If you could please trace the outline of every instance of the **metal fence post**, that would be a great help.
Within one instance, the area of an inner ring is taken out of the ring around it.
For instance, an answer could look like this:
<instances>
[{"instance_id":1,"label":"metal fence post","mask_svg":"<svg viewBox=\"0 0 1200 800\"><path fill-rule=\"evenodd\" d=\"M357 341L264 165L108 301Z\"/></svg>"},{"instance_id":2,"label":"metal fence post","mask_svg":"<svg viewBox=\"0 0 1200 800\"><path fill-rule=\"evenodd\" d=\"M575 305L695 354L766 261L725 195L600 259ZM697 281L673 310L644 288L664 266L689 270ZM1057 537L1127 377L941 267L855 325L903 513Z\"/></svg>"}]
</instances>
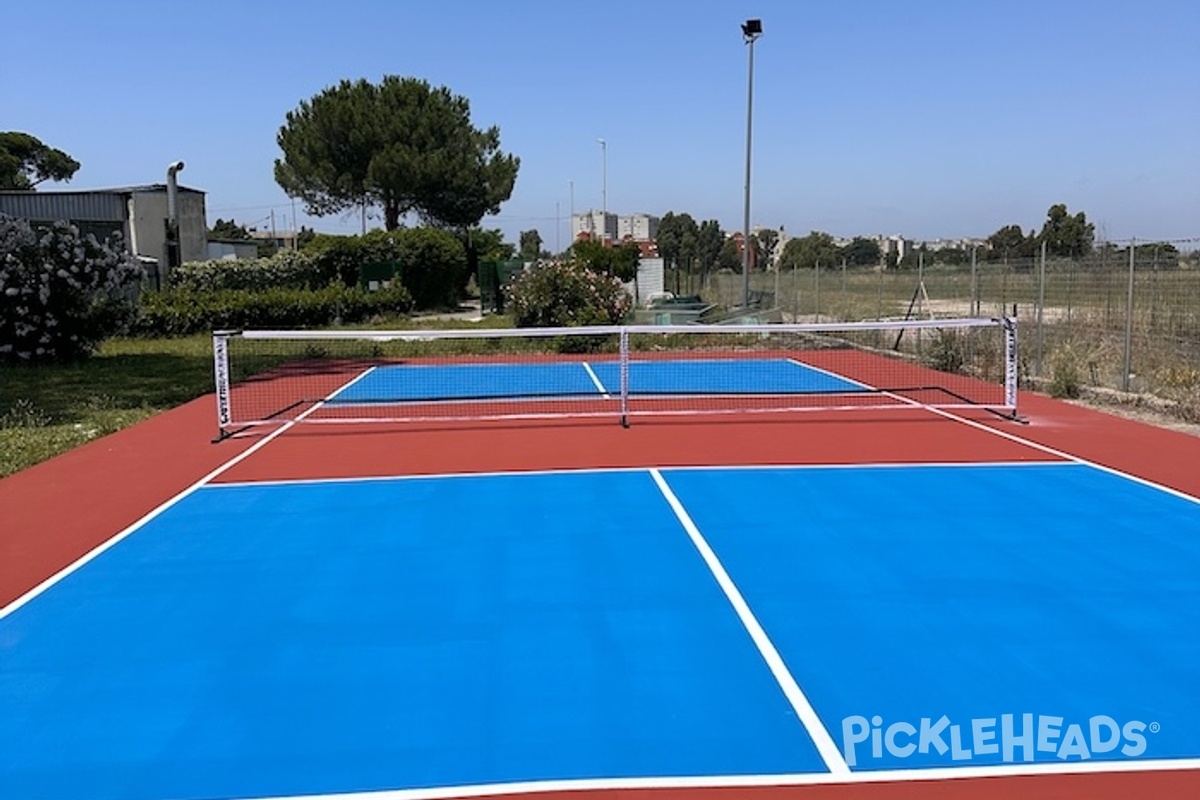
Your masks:
<instances>
[{"instance_id":1,"label":"metal fence post","mask_svg":"<svg viewBox=\"0 0 1200 800\"><path fill-rule=\"evenodd\" d=\"M1132 340L1134 285L1136 239L1130 239L1126 315L1123 371L1121 384L1123 391L1128 392L1130 388L1130 375L1132 367Z\"/></svg>"},{"instance_id":2,"label":"metal fence post","mask_svg":"<svg viewBox=\"0 0 1200 800\"><path fill-rule=\"evenodd\" d=\"M971 291L970 316L978 316L980 313L980 303L977 276L977 246L973 246L971 250Z\"/></svg>"},{"instance_id":3,"label":"metal fence post","mask_svg":"<svg viewBox=\"0 0 1200 800\"><path fill-rule=\"evenodd\" d=\"M843 256L841 267L841 312L836 319L849 320L850 316L848 312L848 303L846 291L846 272L847 262Z\"/></svg>"},{"instance_id":4,"label":"metal fence post","mask_svg":"<svg viewBox=\"0 0 1200 800\"><path fill-rule=\"evenodd\" d=\"M814 266L814 321L820 322L820 263L818 259Z\"/></svg>"},{"instance_id":5,"label":"metal fence post","mask_svg":"<svg viewBox=\"0 0 1200 800\"><path fill-rule=\"evenodd\" d=\"M1040 253L1036 323L1035 373L1041 378L1042 375L1044 335L1043 329L1044 306L1046 271L1047 243L1042 240Z\"/></svg>"},{"instance_id":6,"label":"metal fence post","mask_svg":"<svg viewBox=\"0 0 1200 800\"><path fill-rule=\"evenodd\" d=\"M877 297L877 319L883 319L883 290L885 263L881 262L878 268Z\"/></svg>"}]
</instances>

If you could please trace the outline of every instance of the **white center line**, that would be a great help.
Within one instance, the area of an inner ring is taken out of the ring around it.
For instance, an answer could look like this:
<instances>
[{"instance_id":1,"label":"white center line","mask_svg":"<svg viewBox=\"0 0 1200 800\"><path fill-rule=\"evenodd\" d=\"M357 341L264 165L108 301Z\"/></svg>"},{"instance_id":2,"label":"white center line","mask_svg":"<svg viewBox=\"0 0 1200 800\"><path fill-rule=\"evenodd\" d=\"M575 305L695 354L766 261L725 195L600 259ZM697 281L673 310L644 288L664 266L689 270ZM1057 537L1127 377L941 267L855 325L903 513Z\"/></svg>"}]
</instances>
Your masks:
<instances>
[{"instance_id":1,"label":"white center line","mask_svg":"<svg viewBox=\"0 0 1200 800\"><path fill-rule=\"evenodd\" d=\"M611 399L611 395L595 373L592 368L586 361L581 364L588 374L593 383L603 396L604 399Z\"/></svg>"},{"instance_id":2,"label":"white center line","mask_svg":"<svg viewBox=\"0 0 1200 800\"><path fill-rule=\"evenodd\" d=\"M651 468L650 474L728 599L786 697L810 736L830 773L847 775L850 770L838 747L786 666L781 656L754 615L749 606L718 558L657 468Z\"/></svg>"}]
</instances>

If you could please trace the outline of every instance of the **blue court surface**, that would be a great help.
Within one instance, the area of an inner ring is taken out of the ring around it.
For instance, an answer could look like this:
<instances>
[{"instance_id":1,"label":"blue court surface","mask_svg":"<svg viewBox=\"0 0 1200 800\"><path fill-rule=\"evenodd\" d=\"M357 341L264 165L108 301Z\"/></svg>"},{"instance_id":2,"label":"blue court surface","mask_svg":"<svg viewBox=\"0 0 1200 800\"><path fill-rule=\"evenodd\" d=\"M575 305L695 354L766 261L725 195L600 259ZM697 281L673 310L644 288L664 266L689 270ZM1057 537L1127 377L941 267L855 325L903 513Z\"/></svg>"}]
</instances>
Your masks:
<instances>
[{"instance_id":1,"label":"blue court surface","mask_svg":"<svg viewBox=\"0 0 1200 800\"><path fill-rule=\"evenodd\" d=\"M621 392L620 365L613 361L442 365L391 365L374 368L327 400L331 404L352 404L471 399L561 397L600 397ZM629 392L636 394L798 394L862 392L867 386L788 359L690 360L632 361L629 365Z\"/></svg>"},{"instance_id":2,"label":"blue court surface","mask_svg":"<svg viewBox=\"0 0 1200 800\"><path fill-rule=\"evenodd\" d=\"M0 798L251 798L572 779L803 774L1044 761L1168 759L1200 757L1200 502L1083 464L633 470L204 486L0 621Z\"/></svg>"}]
</instances>

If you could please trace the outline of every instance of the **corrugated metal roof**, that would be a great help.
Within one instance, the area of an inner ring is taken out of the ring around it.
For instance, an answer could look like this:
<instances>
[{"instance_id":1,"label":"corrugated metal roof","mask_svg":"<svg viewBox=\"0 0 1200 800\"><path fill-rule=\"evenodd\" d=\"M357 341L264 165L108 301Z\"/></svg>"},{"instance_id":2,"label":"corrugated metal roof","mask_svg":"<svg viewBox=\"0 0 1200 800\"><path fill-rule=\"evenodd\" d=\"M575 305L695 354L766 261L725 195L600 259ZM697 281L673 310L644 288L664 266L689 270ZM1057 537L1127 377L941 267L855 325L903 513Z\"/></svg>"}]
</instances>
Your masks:
<instances>
[{"instance_id":1,"label":"corrugated metal roof","mask_svg":"<svg viewBox=\"0 0 1200 800\"><path fill-rule=\"evenodd\" d=\"M13 217L40 221L65 220L122 221L127 217L125 196L117 193L85 192L60 193L56 192L14 192L0 191L0 213Z\"/></svg>"},{"instance_id":2,"label":"corrugated metal roof","mask_svg":"<svg viewBox=\"0 0 1200 800\"><path fill-rule=\"evenodd\" d=\"M126 203L131 194L147 192L166 192L166 184L148 184L138 186L76 191L0 191L0 213L14 217L41 221L60 220L122 221L127 217ZM179 186L179 192L186 193L205 194L200 190Z\"/></svg>"},{"instance_id":3,"label":"corrugated metal roof","mask_svg":"<svg viewBox=\"0 0 1200 800\"><path fill-rule=\"evenodd\" d=\"M166 183L156 183L152 184L147 184L118 187L111 187L102 189L92 190L90 191L129 194L143 192L164 192L168 189ZM178 185L177 190L182 193L197 193L204 194L203 190L196 189L182 185Z\"/></svg>"}]
</instances>

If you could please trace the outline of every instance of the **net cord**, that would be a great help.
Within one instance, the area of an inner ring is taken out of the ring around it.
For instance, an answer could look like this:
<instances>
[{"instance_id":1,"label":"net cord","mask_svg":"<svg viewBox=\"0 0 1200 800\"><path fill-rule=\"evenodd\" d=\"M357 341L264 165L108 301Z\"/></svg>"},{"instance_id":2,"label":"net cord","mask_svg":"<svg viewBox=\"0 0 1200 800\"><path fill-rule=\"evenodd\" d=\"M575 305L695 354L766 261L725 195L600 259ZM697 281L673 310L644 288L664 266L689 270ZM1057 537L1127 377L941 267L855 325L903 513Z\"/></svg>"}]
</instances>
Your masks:
<instances>
[{"instance_id":1,"label":"net cord","mask_svg":"<svg viewBox=\"0 0 1200 800\"><path fill-rule=\"evenodd\" d=\"M564 328L521 328L400 331L326 330L256 330L224 331L214 334L253 340L351 340L381 342L398 341L425 342L443 340L487 338L550 338L568 336L639 334L671 334L802 333L982 327L1001 325L1006 318L988 318L974 317L930 320L891 320L856 322L717 325L661 325L583 326Z\"/></svg>"}]
</instances>

